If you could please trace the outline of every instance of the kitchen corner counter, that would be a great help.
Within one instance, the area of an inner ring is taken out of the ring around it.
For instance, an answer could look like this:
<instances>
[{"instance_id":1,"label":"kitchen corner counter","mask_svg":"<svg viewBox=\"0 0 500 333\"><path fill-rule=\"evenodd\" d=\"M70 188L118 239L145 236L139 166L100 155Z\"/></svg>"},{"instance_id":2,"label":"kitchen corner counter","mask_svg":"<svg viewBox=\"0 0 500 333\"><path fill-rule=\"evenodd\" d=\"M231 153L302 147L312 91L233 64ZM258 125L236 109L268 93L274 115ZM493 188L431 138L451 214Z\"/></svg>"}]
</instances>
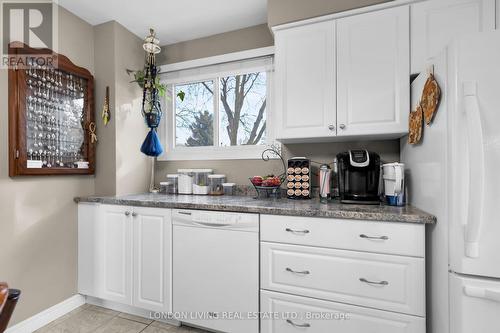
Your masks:
<instances>
[{"instance_id":1,"label":"kitchen corner counter","mask_svg":"<svg viewBox=\"0 0 500 333\"><path fill-rule=\"evenodd\" d=\"M124 196L99 196L79 197L75 198L75 203L83 202L148 207L207 210L278 215L333 218L364 220L387 222L395 222L429 224L436 223L436 217L414 207L410 206L396 207L381 205L349 205L336 202L331 202L327 204L321 204L317 198L309 200L271 199L255 199L250 196L205 196L183 195L171 195L144 193Z\"/></svg>"}]
</instances>

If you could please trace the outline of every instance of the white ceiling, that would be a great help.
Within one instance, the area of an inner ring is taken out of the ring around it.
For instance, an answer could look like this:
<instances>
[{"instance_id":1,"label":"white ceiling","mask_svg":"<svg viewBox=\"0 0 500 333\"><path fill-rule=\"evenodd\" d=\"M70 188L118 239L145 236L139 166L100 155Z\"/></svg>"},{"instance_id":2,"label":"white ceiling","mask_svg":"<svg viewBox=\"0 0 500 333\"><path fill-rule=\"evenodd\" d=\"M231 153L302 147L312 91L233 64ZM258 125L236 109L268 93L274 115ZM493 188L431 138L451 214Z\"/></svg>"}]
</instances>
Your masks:
<instances>
[{"instance_id":1,"label":"white ceiling","mask_svg":"<svg viewBox=\"0 0 500 333\"><path fill-rule=\"evenodd\" d=\"M161 45L165 45L198 38L260 24L267 22L267 0L262 0L59 0L59 5L93 25L100 24L111 20L115 20L143 39L148 34L150 26L155 29Z\"/></svg>"}]
</instances>

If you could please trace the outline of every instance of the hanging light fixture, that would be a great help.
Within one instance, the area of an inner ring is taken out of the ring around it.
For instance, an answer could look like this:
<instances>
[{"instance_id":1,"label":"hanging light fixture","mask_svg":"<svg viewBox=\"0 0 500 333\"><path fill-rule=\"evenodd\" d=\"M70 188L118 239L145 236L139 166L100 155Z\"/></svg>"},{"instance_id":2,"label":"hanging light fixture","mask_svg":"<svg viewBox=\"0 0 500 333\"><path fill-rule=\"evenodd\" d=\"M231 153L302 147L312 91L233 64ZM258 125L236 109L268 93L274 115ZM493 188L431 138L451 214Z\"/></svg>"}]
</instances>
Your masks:
<instances>
[{"instance_id":1,"label":"hanging light fixture","mask_svg":"<svg viewBox=\"0 0 500 333\"><path fill-rule=\"evenodd\" d=\"M158 85L157 77L158 71L156 66L155 57L161 50L159 43L159 39L156 38L154 30L150 28L150 34L144 39L143 48L146 53L145 57L144 78L142 109L141 111L147 125L150 129L141 147L141 152L148 156L152 157L151 170L150 192L157 192L154 186L154 166L155 158L164 152L157 134L157 129L160 123L162 115Z\"/></svg>"}]
</instances>

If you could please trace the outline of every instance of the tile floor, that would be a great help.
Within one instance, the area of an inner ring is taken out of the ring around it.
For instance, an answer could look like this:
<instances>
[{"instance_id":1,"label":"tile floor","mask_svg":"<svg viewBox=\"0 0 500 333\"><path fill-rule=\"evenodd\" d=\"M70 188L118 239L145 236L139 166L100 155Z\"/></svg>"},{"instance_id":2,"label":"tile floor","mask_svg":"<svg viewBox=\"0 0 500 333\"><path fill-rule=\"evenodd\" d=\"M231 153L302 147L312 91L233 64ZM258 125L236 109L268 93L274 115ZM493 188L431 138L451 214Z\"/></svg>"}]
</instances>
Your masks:
<instances>
[{"instance_id":1,"label":"tile floor","mask_svg":"<svg viewBox=\"0 0 500 333\"><path fill-rule=\"evenodd\" d=\"M148 319L88 304L85 304L34 332L37 333L140 333L209 333L206 331L185 326L179 327Z\"/></svg>"}]
</instances>

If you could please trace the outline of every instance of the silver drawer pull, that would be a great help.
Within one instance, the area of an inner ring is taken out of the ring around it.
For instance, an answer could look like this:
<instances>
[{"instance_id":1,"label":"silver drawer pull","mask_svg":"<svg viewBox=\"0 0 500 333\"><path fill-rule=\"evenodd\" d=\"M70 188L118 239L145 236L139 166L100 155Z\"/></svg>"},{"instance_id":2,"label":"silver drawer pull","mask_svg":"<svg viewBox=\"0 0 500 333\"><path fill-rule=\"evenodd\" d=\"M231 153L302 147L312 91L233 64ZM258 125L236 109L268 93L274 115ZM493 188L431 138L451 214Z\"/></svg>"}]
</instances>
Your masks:
<instances>
[{"instance_id":1,"label":"silver drawer pull","mask_svg":"<svg viewBox=\"0 0 500 333\"><path fill-rule=\"evenodd\" d=\"M302 271L296 271L292 269L287 267L286 270L286 271L297 274L302 274L306 275L310 274L310 271L306 270Z\"/></svg>"},{"instance_id":2,"label":"silver drawer pull","mask_svg":"<svg viewBox=\"0 0 500 333\"><path fill-rule=\"evenodd\" d=\"M312 326L308 323L299 324L295 323L291 320L290 319L286 319L286 322L291 325L295 327L306 328L308 328Z\"/></svg>"},{"instance_id":3,"label":"silver drawer pull","mask_svg":"<svg viewBox=\"0 0 500 333\"><path fill-rule=\"evenodd\" d=\"M364 278L360 278L359 280L364 283L366 283L376 285L384 285L384 286L389 284L388 281L371 281Z\"/></svg>"},{"instance_id":4,"label":"silver drawer pull","mask_svg":"<svg viewBox=\"0 0 500 333\"><path fill-rule=\"evenodd\" d=\"M135 217L139 216L138 215L136 212L132 212L132 216Z\"/></svg>"},{"instance_id":5,"label":"silver drawer pull","mask_svg":"<svg viewBox=\"0 0 500 333\"><path fill-rule=\"evenodd\" d=\"M184 215L192 215L192 213L190 212L186 212L180 211L177 213Z\"/></svg>"},{"instance_id":6,"label":"silver drawer pull","mask_svg":"<svg viewBox=\"0 0 500 333\"><path fill-rule=\"evenodd\" d=\"M298 233L307 234L311 231L307 230L296 230L288 228L286 228L285 231L293 233Z\"/></svg>"},{"instance_id":7,"label":"silver drawer pull","mask_svg":"<svg viewBox=\"0 0 500 333\"><path fill-rule=\"evenodd\" d=\"M125 216L129 216L130 214L130 212L129 211L125 211L124 215L125 213Z\"/></svg>"},{"instance_id":8,"label":"silver drawer pull","mask_svg":"<svg viewBox=\"0 0 500 333\"><path fill-rule=\"evenodd\" d=\"M360 234L359 237L362 238L366 239L381 240L387 240L390 238L387 236L368 236L364 234Z\"/></svg>"}]
</instances>

